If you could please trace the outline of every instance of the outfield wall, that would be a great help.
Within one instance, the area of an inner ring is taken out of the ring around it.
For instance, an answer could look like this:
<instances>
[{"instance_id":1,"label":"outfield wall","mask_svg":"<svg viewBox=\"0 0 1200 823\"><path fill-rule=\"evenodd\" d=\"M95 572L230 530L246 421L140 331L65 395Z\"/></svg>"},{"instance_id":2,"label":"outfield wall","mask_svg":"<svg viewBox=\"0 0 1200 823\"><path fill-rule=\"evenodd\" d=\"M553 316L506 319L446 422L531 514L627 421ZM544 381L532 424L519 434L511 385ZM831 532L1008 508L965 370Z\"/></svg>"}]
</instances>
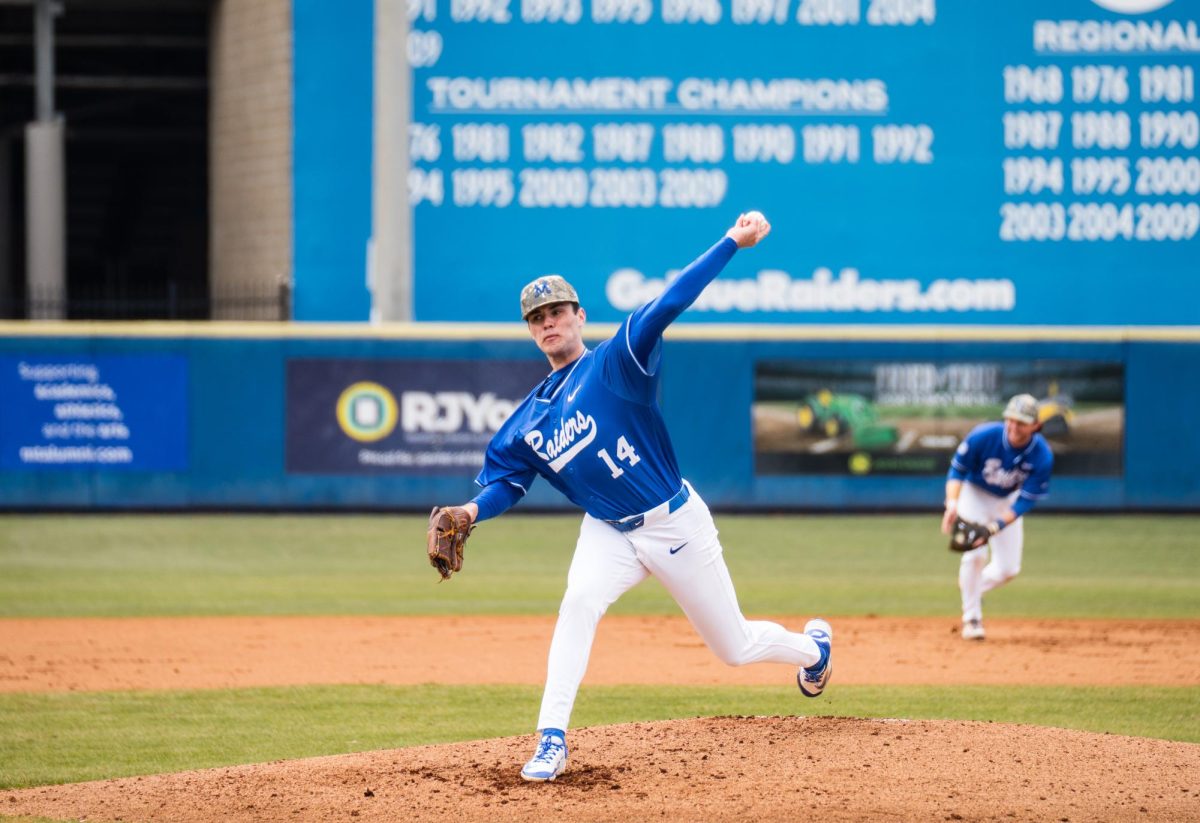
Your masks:
<instances>
[{"instance_id":1,"label":"outfield wall","mask_svg":"<svg viewBox=\"0 0 1200 823\"><path fill-rule=\"evenodd\" d=\"M7 510L156 508L421 510L470 498L481 449L506 412L545 372L545 363L519 325L501 324L399 326L206 324L15 324L0 325L0 507ZM1200 402L1200 332L1195 329L1112 329L723 327L673 329L666 343L661 397L683 471L713 506L742 509L930 509L940 506L943 471L963 427L994 415L1005 397L1020 390L1057 398L1064 405L1063 431L1052 441L1060 461L1045 508L1095 511L1200 508L1200 440L1193 421ZM546 483L536 483L523 507L566 507ZM802 407L823 396L841 417L815 420ZM592 343L611 333L613 326L591 326Z\"/></svg>"}]
</instances>

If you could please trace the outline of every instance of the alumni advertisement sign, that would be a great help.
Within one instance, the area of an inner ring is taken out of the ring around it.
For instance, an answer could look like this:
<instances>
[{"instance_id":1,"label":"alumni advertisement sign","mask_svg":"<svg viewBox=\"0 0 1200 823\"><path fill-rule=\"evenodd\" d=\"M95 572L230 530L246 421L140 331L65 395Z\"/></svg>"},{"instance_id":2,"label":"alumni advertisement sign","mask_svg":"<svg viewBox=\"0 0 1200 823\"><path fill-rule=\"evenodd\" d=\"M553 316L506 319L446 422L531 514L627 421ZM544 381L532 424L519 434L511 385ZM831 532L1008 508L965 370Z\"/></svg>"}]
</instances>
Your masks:
<instances>
[{"instance_id":1,"label":"alumni advertisement sign","mask_svg":"<svg viewBox=\"0 0 1200 823\"><path fill-rule=\"evenodd\" d=\"M188 359L172 355L121 355L97 356L81 353L69 356L29 354L0 357L0 470L106 470L185 471L188 467Z\"/></svg>"}]
</instances>

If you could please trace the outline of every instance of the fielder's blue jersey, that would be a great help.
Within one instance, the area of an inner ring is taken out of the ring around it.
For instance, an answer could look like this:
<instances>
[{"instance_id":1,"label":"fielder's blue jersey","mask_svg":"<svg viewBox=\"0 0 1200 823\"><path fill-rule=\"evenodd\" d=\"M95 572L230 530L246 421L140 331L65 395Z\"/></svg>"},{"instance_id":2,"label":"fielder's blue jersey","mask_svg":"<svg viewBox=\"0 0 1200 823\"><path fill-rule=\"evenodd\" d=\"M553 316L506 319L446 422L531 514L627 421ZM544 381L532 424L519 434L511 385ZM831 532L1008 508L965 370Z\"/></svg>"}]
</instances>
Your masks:
<instances>
[{"instance_id":1,"label":"fielder's blue jersey","mask_svg":"<svg viewBox=\"0 0 1200 823\"><path fill-rule=\"evenodd\" d=\"M474 482L486 488L500 482L520 491L498 504L506 508L540 475L573 502L597 519L617 520L650 510L679 493L683 481L658 401L661 334L666 325L692 302L706 284L717 275L737 249L735 242L726 237L685 269L660 297L636 311L622 323L616 334L570 364L553 372L522 401L488 444L483 468Z\"/></svg>"},{"instance_id":2,"label":"fielder's blue jersey","mask_svg":"<svg viewBox=\"0 0 1200 823\"><path fill-rule=\"evenodd\" d=\"M971 483L996 496L1006 497L1019 487L1020 495L1014 509L1019 516L1047 494L1054 459L1050 447L1040 434L1034 434L1029 443L1019 449L1011 447L1005 434L1003 422L989 422L978 426L972 430L959 446L952 460L948 477Z\"/></svg>"}]
</instances>

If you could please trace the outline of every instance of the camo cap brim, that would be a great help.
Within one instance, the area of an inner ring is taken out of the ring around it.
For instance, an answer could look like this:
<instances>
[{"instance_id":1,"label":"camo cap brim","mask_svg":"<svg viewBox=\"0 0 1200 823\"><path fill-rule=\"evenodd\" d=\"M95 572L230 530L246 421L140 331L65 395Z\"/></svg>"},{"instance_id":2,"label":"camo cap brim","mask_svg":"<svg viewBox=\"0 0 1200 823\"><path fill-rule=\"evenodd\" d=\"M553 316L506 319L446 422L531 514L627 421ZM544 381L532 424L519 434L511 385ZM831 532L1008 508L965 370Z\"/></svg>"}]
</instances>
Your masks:
<instances>
[{"instance_id":1,"label":"camo cap brim","mask_svg":"<svg viewBox=\"0 0 1200 823\"><path fill-rule=\"evenodd\" d=\"M579 298L574 288L563 278L557 275L549 275L537 279L529 283L522 289L520 301L521 305L521 315L523 319L528 318L529 314L539 308L550 304L566 302L579 303Z\"/></svg>"}]
</instances>

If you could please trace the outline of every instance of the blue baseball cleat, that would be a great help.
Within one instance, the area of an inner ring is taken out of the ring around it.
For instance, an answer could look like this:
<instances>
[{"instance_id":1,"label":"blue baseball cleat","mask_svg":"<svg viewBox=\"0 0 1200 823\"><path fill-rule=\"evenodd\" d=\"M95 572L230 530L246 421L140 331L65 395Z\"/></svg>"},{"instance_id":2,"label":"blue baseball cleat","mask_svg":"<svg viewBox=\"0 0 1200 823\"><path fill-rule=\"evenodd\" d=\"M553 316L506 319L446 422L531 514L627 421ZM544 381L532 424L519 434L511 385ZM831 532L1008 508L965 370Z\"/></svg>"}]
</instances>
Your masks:
<instances>
[{"instance_id":1,"label":"blue baseball cleat","mask_svg":"<svg viewBox=\"0 0 1200 823\"><path fill-rule=\"evenodd\" d=\"M802 693L807 697L817 697L823 692L829 680L831 672L831 652L832 630L830 625L827 621L818 618L808 621L803 632L815 640L821 652L821 658L814 666L800 669L797 675L797 683Z\"/></svg>"},{"instance_id":2,"label":"blue baseball cleat","mask_svg":"<svg viewBox=\"0 0 1200 823\"><path fill-rule=\"evenodd\" d=\"M527 781L543 782L552 781L565 769L568 757L568 752L564 736L556 730L548 730L542 734L534 756L523 768L521 774L522 778Z\"/></svg>"}]
</instances>

